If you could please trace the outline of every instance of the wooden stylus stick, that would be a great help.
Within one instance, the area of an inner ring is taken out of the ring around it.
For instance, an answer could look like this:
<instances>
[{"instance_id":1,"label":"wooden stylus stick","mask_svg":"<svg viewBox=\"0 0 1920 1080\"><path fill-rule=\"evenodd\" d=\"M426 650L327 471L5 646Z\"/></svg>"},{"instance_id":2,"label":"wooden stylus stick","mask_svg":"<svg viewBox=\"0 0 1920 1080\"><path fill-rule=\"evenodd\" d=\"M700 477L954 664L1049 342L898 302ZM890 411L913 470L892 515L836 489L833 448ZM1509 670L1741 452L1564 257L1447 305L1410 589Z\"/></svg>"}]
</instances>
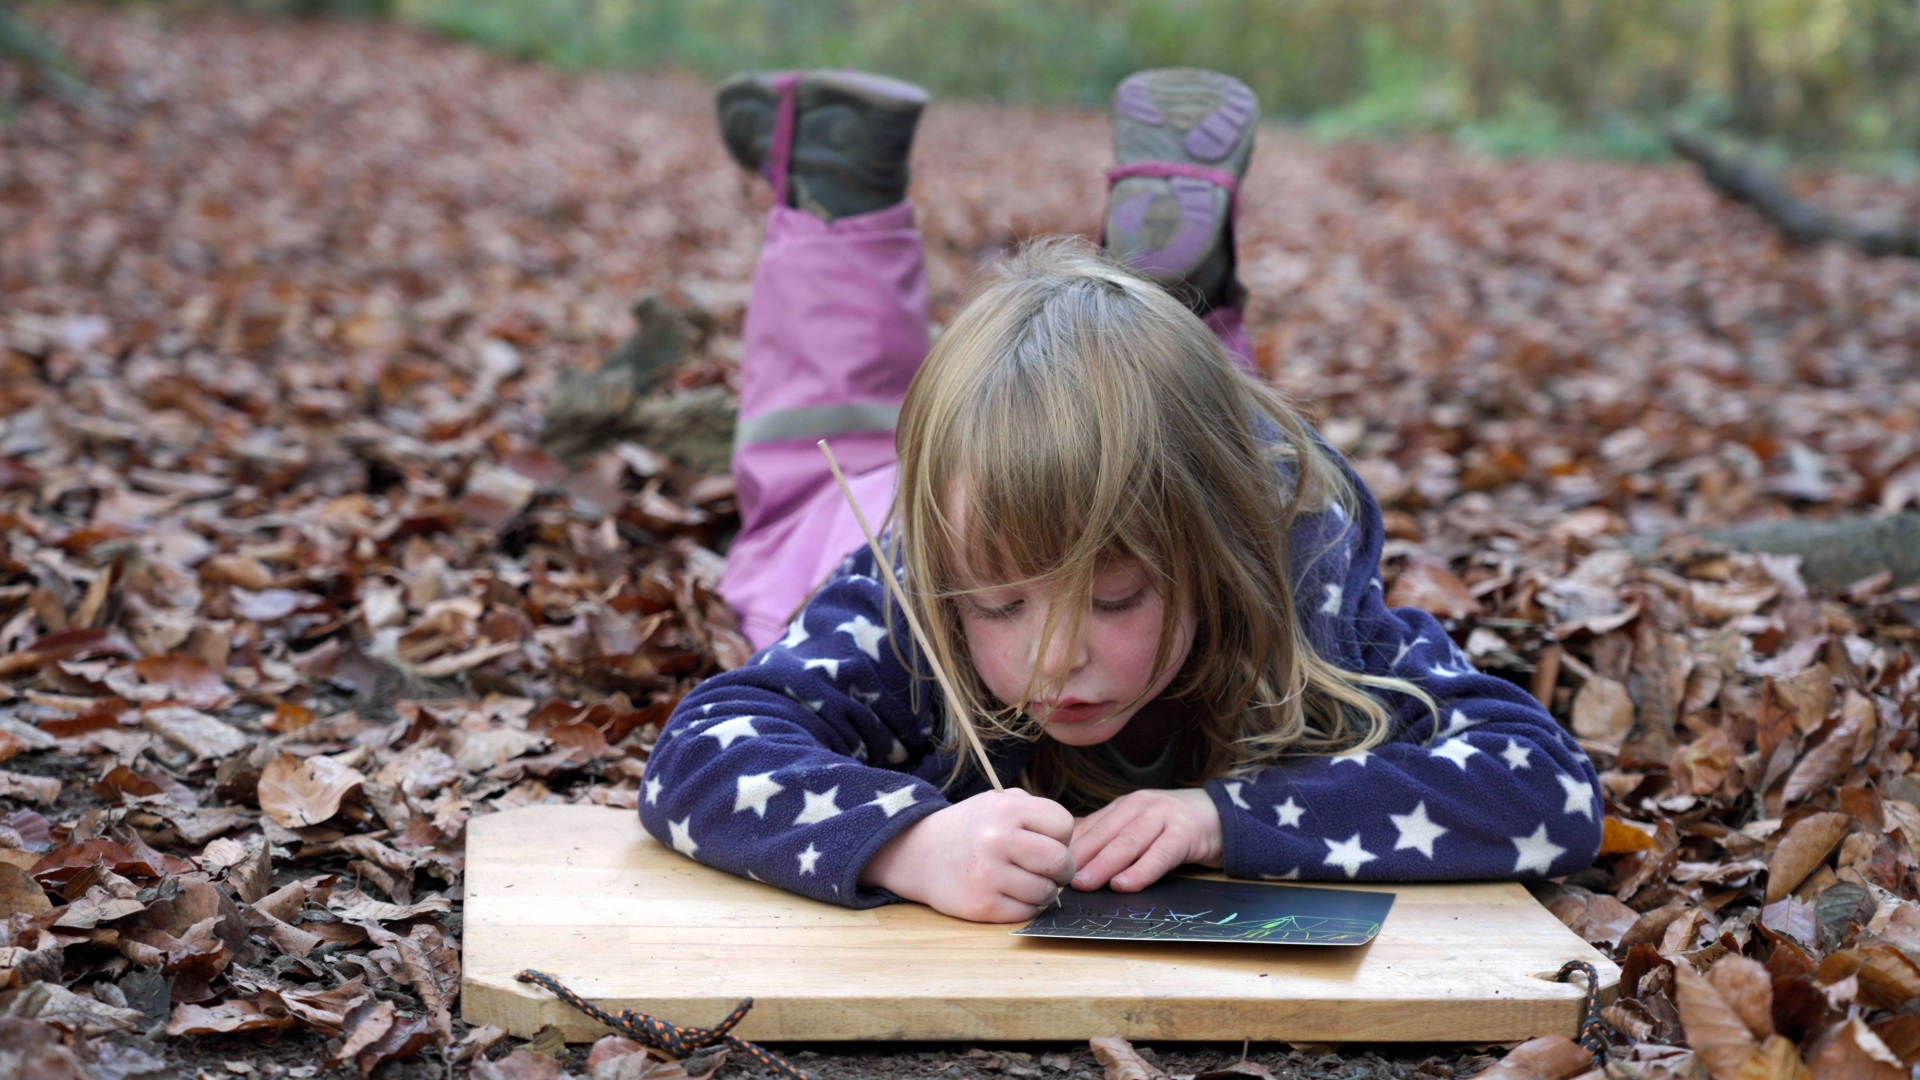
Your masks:
<instances>
[{"instance_id":1,"label":"wooden stylus stick","mask_svg":"<svg viewBox=\"0 0 1920 1080\"><path fill-rule=\"evenodd\" d=\"M883 552L856 501L832 451L823 438L816 443L823 454L841 491L875 556L877 574L887 585L906 618L922 654L926 657L944 694L948 709L955 723L965 735L986 777L997 792L1005 790L979 737L962 706L961 701L938 658L929 646L928 639L906 599Z\"/></svg>"}]
</instances>

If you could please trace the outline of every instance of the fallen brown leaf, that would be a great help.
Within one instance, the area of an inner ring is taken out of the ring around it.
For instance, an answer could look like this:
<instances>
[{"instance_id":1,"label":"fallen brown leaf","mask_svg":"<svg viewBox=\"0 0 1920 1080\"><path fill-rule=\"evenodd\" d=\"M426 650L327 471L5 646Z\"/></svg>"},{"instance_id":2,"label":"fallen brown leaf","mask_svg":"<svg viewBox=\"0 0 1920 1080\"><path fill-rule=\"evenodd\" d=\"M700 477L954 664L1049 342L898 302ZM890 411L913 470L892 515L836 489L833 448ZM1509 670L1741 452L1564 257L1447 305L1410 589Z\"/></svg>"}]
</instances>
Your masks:
<instances>
[{"instance_id":1,"label":"fallen brown leaf","mask_svg":"<svg viewBox=\"0 0 1920 1080\"><path fill-rule=\"evenodd\" d=\"M0 1015L0 1075L19 1077L23 1080L99 1080L94 1073L73 1050L64 1044L59 1029L31 1019Z\"/></svg>"},{"instance_id":2,"label":"fallen brown leaf","mask_svg":"<svg viewBox=\"0 0 1920 1080\"><path fill-rule=\"evenodd\" d=\"M1603 836L1600 855L1618 854L1636 851L1650 850L1655 844L1648 832L1609 815L1603 818Z\"/></svg>"},{"instance_id":3,"label":"fallen brown leaf","mask_svg":"<svg viewBox=\"0 0 1920 1080\"><path fill-rule=\"evenodd\" d=\"M54 778L26 775L0 769L0 798L24 799L50 806L56 802L62 789L62 783Z\"/></svg>"},{"instance_id":4,"label":"fallen brown leaf","mask_svg":"<svg viewBox=\"0 0 1920 1080\"><path fill-rule=\"evenodd\" d=\"M193 1035L222 1034L288 1027L294 1023L294 1017L276 1003L265 1009L251 1001L228 1001L208 1007L184 1003L176 1006L166 1029L169 1035Z\"/></svg>"},{"instance_id":5,"label":"fallen brown leaf","mask_svg":"<svg viewBox=\"0 0 1920 1080\"><path fill-rule=\"evenodd\" d=\"M7 1008L13 1015L29 1017L79 1035L96 1035L112 1032L121 1033L133 1031L142 1023L143 1015L139 1011L111 1005L88 995L77 994L56 983L38 982L21 991Z\"/></svg>"},{"instance_id":6,"label":"fallen brown leaf","mask_svg":"<svg viewBox=\"0 0 1920 1080\"><path fill-rule=\"evenodd\" d=\"M1888 1047L1865 1024L1859 1017L1855 1016L1843 1023L1821 1052L1809 1066L1813 1080L1904 1080L1908 1073Z\"/></svg>"},{"instance_id":7,"label":"fallen brown leaf","mask_svg":"<svg viewBox=\"0 0 1920 1080\"><path fill-rule=\"evenodd\" d=\"M1105 1036L1089 1039L1089 1046L1096 1058L1104 1066L1106 1080L1164 1080L1166 1073L1140 1056L1129 1041L1119 1036Z\"/></svg>"},{"instance_id":8,"label":"fallen brown leaf","mask_svg":"<svg viewBox=\"0 0 1920 1080\"><path fill-rule=\"evenodd\" d=\"M353 1060L364 1050L387 1033L394 1025L397 1014L392 1002L382 999L366 999L346 1012L342 1019L342 1041L329 1063L337 1066Z\"/></svg>"},{"instance_id":9,"label":"fallen brown leaf","mask_svg":"<svg viewBox=\"0 0 1920 1080\"><path fill-rule=\"evenodd\" d=\"M1779 1035L1773 1035L1739 1068L1734 1080L1810 1080L1811 1074L1801 1058L1799 1048L1791 1041Z\"/></svg>"},{"instance_id":10,"label":"fallen brown leaf","mask_svg":"<svg viewBox=\"0 0 1920 1080\"><path fill-rule=\"evenodd\" d=\"M1822 863L1851 828L1852 818L1844 813L1820 812L1803 819L1789 830L1768 860L1768 879L1765 902L1771 904L1787 896L1818 866Z\"/></svg>"},{"instance_id":11,"label":"fallen brown leaf","mask_svg":"<svg viewBox=\"0 0 1920 1080\"><path fill-rule=\"evenodd\" d=\"M283 751L270 761L261 772L256 792L261 810L285 828L301 828L325 822L337 813L344 797L364 782L364 775L330 757L319 754L304 760Z\"/></svg>"},{"instance_id":12,"label":"fallen brown leaf","mask_svg":"<svg viewBox=\"0 0 1920 1080\"><path fill-rule=\"evenodd\" d=\"M170 654L145 657L133 663L133 671L145 682L164 689L174 700L197 709L217 709L233 702L236 698L234 691L218 673L198 656Z\"/></svg>"},{"instance_id":13,"label":"fallen brown leaf","mask_svg":"<svg viewBox=\"0 0 1920 1080\"><path fill-rule=\"evenodd\" d=\"M1774 1034L1772 1018L1772 977L1760 963L1736 954L1721 958L1707 973L1708 980L1724 1001L1743 1022L1756 1040L1765 1041Z\"/></svg>"},{"instance_id":14,"label":"fallen brown leaf","mask_svg":"<svg viewBox=\"0 0 1920 1080\"><path fill-rule=\"evenodd\" d=\"M481 1058L474 1060L470 1075L474 1080L557 1080L562 1074L562 1067L556 1059L540 1054L531 1053L523 1049L517 1049L497 1061Z\"/></svg>"},{"instance_id":15,"label":"fallen brown leaf","mask_svg":"<svg viewBox=\"0 0 1920 1080\"><path fill-rule=\"evenodd\" d=\"M0 920L19 912L31 915L51 910L52 903L38 882L27 872L10 863L0 862Z\"/></svg>"},{"instance_id":16,"label":"fallen brown leaf","mask_svg":"<svg viewBox=\"0 0 1920 1080\"><path fill-rule=\"evenodd\" d=\"M1674 965L1675 990L1673 995L1689 1044L1699 1056L1713 1080L1734 1080L1745 1061L1755 1053L1759 1045L1740 1013L1731 1006L1714 986L1688 963L1681 960Z\"/></svg>"},{"instance_id":17,"label":"fallen brown leaf","mask_svg":"<svg viewBox=\"0 0 1920 1080\"><path fill-rule=\"evenodd\" d=\"M1577 735L1592 742L1614 747L1620 746L1632 730L1635 716L1633 704L1623 683L1601 675L1596 675L1586 681L1574 698L1572 724Z\"/></svg>"},{"instance_id":18,"label":"fallen brown leaf","mask_svg":"<svg viewBox=\"0 0 1920 1080\"><path fill-rule=\"evenodd\" d=\"M1497 1063L1476 1075L1477 1080L1568 1080L1587 1071L1593 1063L1593 1054L1563 1035L1539 1036L1512 1049Z\"/></svg>"},{"instance_id":19,"label":"fallen brown leaf","mask_svg":"<svg viewBox=\"0 0 1920 1080\"><path fill-rule=\"evenodd\" d=\"M1392 607L1415 607L1444 618L1462 618L1478 613L1482 608L1464 582L1442 562L1425 556L1409 559L1388 592L1385 602Z\"/></svg>"}]
</instances>

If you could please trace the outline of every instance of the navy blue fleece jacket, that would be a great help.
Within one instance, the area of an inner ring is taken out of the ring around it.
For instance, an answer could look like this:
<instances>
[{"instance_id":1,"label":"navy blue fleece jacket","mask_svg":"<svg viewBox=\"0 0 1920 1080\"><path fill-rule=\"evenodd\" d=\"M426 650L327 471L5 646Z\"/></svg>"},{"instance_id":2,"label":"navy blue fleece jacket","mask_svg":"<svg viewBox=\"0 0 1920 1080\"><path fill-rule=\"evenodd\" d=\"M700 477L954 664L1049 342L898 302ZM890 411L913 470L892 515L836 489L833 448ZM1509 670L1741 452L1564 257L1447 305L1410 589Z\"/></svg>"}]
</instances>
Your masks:
<instances>
[{"instance_id":1,"label":"navy blue fleece jacket","mask_svg":"<svg viewBox=\"0 0 1920 1080\"><path fill-rule=\"evenodd\" d=\"M1375 691L1396 713L1395 737L1380 746L1331 757L1297 758L1204 785L1220 814L1225 872L1247 878L1377 881L1531 878L1568 873L1588 864L1598 851L1602 808L1590 761L1531 696L1510 682L1477 672L1431 614L1385 606L1379 569L1383 532L1378 506L1355 476L1362 497L1358 521L1338 508L1301 517L1290 536L1297 611L1303 628L1322 656L1348 670L1411 679L1439 702L1438 726L1423 703L1399 692ZM885 601L872 550L862 547L806 604L783 639L756 654L744 667L705 680L682 700L651 754L638 813L658 840L706 864L830 902L865 908L900 899L887 891L856 884L861 870L878 849L912 823L989 785L972 769L955 790L941 791L955 761L940 749L940 694L930 681L917 687L895 651L915 663L918 651L900 614ZM995 764L1002 778L1016 777L1033 749L1021 744L997 749Z\"/></svg>"}]
</instances>

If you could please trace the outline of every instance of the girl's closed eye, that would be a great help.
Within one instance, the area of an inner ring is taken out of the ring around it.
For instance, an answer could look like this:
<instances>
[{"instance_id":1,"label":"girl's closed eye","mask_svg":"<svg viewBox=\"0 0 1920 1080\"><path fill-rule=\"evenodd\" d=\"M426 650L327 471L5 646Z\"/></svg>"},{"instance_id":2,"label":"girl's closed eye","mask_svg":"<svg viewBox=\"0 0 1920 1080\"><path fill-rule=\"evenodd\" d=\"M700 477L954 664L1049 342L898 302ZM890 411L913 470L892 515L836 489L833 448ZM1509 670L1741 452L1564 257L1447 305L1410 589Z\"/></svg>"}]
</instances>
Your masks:
<instances>
[{"instance_id":1,"label":"girl's closed eye","mask_svg":"<svg viewBox=\"0 0 1920 1080\"><path fill-rule=\"evenodd\" d=\"M1149 590L1143 586L1114 599L1104 599L1097 596L1091 601L1094 610L1106 613L1120 613L1136 609L1146 602ZM1012 618L1021 610L1025 603L1022 598L1003 603L992 605L969 601L972 616L986 620L1004 620Z\"/></svg>"},{"instance_id":2,"label":"girl's closed eye","mask_svg":"<svg viewBox=\"0 0 1920 1080\"><path fill-rule=\"evenodd\" d=\"M990 620L1003 620L1008 619L1018 612L1024 601L1016 600L1003 604L991 606L983 605L974 601L969 601L971 612L975 617Z\"/></svg>"}]
</instances>

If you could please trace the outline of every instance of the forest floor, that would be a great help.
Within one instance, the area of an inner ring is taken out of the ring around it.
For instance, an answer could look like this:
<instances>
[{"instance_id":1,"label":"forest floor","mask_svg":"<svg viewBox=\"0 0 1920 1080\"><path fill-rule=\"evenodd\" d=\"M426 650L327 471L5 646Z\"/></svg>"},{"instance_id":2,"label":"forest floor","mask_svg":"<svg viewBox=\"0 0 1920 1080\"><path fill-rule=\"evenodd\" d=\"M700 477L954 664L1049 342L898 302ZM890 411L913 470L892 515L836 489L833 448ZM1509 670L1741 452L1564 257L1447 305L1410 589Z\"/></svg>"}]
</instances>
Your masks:
<instances>
[{"instance_id":1,"label":"forest floor","mask_svg":"<svg viewBox=\"0 0 1920 1080\"><path fill-rule=\"evenodd\" d=\"M650 742L681 692L747 653L712 585L735 516L729 479L691 474L651 446L623 445L569 470L539 448L542 407L559 371L592 367L634 329L628 308L650 289L684 312L698 333L666 393L731 385L767 193L721 151L706 85L677 77L555 73L385 25L272 22L166 9L63 6L43 18L98 96L76 105L1 65L0 301L0 1064L37 1077L344 1074L555 1076L561 1063L457 1022L462 841L471 816L557 798L631 809ZM1239 248L1257 360L1354 462L1385 508L1389 601L1436 612L1479 665L1533 690L1594 755L1606 794L1607 848L1597 866L1539 893L1570 926L1623 964L1612 1076L1906 1076L1920 1057L1920 775L1914 774L1920 593L1871 578L1830 593L1807 589L1795 561L1672 545L1645 562L1620 551L1618 537L1746 520L1892 511L1920 503L1920 263L1792 247L1680 166L1477 158L1438 144L1322 143L1267 129L1244 189ZM1100 113L937 101L918 138L912 196L926 241L935 320L948 319L981 265L1027 236L1097 229L1109 134ZM823 1047L801 1063L826 1078L1093 1076L1085 1046L986 1050ZM1466 1076L1490 1059L1475 1049L1268 1047L1251 1056L1279 1076ZM1851 212L1915 215L1920 194L1882 179L1835 174L1797 178L1802 194ZM1241 1048L1165 1046L1161 1065L1181 1075L1230 1063Z\"/></svg>"}]
</instances>

